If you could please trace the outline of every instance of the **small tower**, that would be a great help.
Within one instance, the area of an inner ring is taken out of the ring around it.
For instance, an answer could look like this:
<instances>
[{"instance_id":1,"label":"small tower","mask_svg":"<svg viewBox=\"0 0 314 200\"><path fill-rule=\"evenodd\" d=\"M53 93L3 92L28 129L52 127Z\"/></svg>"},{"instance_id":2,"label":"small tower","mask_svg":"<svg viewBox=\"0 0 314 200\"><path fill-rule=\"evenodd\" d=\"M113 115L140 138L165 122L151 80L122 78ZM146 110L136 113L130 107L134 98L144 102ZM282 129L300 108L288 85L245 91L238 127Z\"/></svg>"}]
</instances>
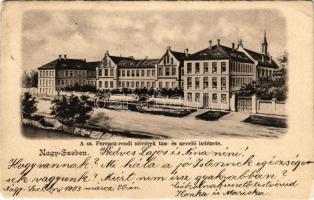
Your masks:
<instances>
[{"instance_id":1,"label":"small tower","mask_svg":"<svg viewBox=\"0 0 314 200\"><path fill-rule=\"evenodd\" d=\"M264 31L264 39L262 45L262 53L263 55L267 55L268 54L267 47L268 49L268 45L266 37L266 31Z\"/></svg>"}]
</instances>

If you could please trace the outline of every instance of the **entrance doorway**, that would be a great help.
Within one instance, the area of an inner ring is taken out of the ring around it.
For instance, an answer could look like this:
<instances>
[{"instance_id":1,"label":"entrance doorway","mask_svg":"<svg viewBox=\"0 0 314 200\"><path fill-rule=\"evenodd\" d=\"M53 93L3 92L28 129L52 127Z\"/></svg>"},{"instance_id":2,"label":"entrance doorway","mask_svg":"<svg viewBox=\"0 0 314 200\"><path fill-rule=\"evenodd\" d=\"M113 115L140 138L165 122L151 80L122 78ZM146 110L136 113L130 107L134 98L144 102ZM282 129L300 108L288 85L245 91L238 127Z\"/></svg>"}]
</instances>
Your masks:
<instances>
[{"instance_id":1,"label":"entrance doorway","mask_svg":"<svg viewBox=\"0 0 314 200\"><path fill-rule=\"evenodd\" d=\"M204 93L203 96L203 106L204 108L208 108L208 93Z\"/></svg>"}]
</instances>

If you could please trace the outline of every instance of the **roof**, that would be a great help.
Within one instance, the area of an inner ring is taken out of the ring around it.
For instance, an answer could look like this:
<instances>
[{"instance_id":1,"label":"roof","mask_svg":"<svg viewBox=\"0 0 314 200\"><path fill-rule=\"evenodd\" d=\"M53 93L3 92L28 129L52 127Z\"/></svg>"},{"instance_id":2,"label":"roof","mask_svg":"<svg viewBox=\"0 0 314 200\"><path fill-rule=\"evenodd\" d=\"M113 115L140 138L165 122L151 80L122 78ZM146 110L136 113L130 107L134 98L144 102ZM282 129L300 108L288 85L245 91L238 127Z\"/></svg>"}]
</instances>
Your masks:
<instances>
[{"instance_id":1,"label":"roof","mask_svg":"<svg viewBox=\"0 0 314 200\"><path fill-rule=\"evenodd\" d=\"M74 70L96 70L96 66L98 62L86 62L86 60L80 59L56 59L38 68L38 70L44 70L51 69L62 70L67 69Z\"/></svg>"},{"instance_id":2,"label":"roof","mask_svg":"<svg viewBox=\"0 0 314 200\"><path fill-rule=\"evenodd\" d=\"M184 60L185 56L185 53L183 52L178 52L171 50L170 51L177 60L180 61Z\"/></svg>"},{"instance_id":3,"label":"roof","mask_svg":"<svg viewBox=\"0 0 314 200\"><path fill-rule=\"evenodd\" d=\"M254 60L258 61L258 66L263 66L273 68L278 68L278 66L274 60L270 57L268 55L264 55L251 50L244 48L244 49ZM263 57L263 55L264 56L264 60Z\"/></svg>"},{"instance_id":4,"label":"roof","mask_svg":"<svg viewBox=\"0 0 314 200\"><path fill-rule=\"evenodd\" d=\"M154 68L156 63L158 63L159 59L149 59L145 58L147 59L140 59L126 60L122 60L117 64L119 68Z\"/></svg>"},{"instance_id":5,"label":"roof","mask_svg":"<svg viewBox=\"0 0 314 200\"><path fill-rule=\"evenodd\" d=\"M210 50L210 48L206 48L187 57L185 60L213 60L230 59L233 61L244 62L249 63L253 63L253 62L249 57L245 55L245 53L238 51L235 49L230 48L222 45L216 46L218 45L214 45Z\"/></svg>"},{"instance_id":6,"label":"roof","mask_svg":"<svg viewBox=\"0 0 314 200\"><path fill-rule=\"evenodd\" d=\"M109 55L109 56L114 63L117 64L122 60L133 60L133 58L132 57L128 57L114 56Z\"/></svg>"},{"instance_id":7,"label":"roof","mask_svg":"<svg viewBox=\"0 0 314 200\"><path fill-rule=\"evenodd\" d=\"M96 67L102 62L98 61L95 61L91 62L86 62L87 68L91 70L96 70Z\"/></svg>"}]
</instances>

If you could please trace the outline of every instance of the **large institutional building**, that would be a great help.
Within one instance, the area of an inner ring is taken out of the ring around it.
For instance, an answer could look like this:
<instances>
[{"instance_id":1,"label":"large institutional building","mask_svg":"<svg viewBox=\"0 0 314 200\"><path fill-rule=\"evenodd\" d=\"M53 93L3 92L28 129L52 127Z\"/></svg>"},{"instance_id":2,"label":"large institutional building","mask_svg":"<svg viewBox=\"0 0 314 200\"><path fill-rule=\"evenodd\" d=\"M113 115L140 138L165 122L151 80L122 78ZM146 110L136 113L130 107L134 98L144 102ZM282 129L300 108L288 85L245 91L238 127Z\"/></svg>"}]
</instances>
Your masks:
<instances>
[{"instance_id":1,"label":"large institutional building","mask_svg":"<svg viewBox=\"0 0 314 200\"><path fill-rule=\"evenodd\" d=\"M39 72L39 77L38 88L40 94L53 95L58 91L67 86L80 85L90 85L94 86L99 90L128 88L132 89L139 88L184 88L184 100L190 106L221 109L230 109L229 100L232 94L237 92L243 85L258 79L261 77L270 76L278 67L268 52L268 44L265 34L264 39L261 45L262 49L260 53L245 48L240 40L236 47L234 42L231 47L223 46L219 38L214 46L210 40L207 47L193 54L189 54L187 49L183 52L173 51L169 46L165 51L161 58L151 59L147 58L141 59L136 59L131 56L127 57L117 56L110 55L108 50L100 62L87 62L83 59L69 59L61 56L57 59L38 68Z\"/></svg>"},{"instance_id":2,"label":"large institutional building","mask_svg":"<svg viewBox=\"0 0 314 200\"><path fill-rule=\"evenodd\" d=\"M195 106L207 108L226 109L230 109L229 100L231 94L237 92L240 88L242 86L256 80L261 77L266 76L270 76L278 67L269 55L267 49L268 45L265 35L262 45L262 52L258 53L244 48L241 41L236 48L234 42L231 48L222 45L218 38L216 45L212 45L212 41L209 41L209 46L185 58L184 65L184 100L191 106Z\"/></svg>"},{"instance_id":3,"label":"large institutional building","mask_svg":"<svg viewBox=\"0 0 314 200\"><path fill-rule=\"evenodd\" d=\"M68 59L65 54L63 58L60 54L58 58L38 68L38 90L39 94L51 95L55 95L59 89L60 90L66 87L77 85L83 86L84 85L88 85L95 86L96 82L96 72L95 70L97 65L99 65L99 62L87 62L83 59Z\"/></svg>"}]
</instances>

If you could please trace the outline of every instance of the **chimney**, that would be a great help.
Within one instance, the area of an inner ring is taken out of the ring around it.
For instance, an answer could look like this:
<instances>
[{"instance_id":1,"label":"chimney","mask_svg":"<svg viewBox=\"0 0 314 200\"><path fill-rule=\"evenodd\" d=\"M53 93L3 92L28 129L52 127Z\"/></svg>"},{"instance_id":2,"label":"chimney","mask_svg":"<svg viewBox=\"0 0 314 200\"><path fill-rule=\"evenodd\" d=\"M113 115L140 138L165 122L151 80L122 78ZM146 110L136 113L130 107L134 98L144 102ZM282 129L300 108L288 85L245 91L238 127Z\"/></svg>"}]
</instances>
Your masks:
<instances>
[{"instance_id":1,"label":"chimney","mask_svg":"<svg viewBox=\"0 0 314 200\"><path fill-rule=\"evenodd\" d=\"M189 53L188 55L188 48L186 48L185 51L185 57L188 57Z\"/></svg>"},{"instance_id":2,"label":"chimney","mask_svg":"<svg viewBox=\"0 0 314 200\"><path fill-rule=\"evenodd\" d=\"M168 46L167 49L170 50L171 50L171 46Z\"/></svg>"},{"instance_id":3,"label":"chimney","mask_svg":"<svg viewBox=\"0 0 314 200\"><path fill-rule=\"evenodd\" d=\"M235 43L232 43L232 49L234 52L235 47Z\"/></svg>"},{"instance_id":4,"label":"chimney","mask_svg":"<svg viewBox=\"0 0 314 200\"><path fill-rule=\"evenodd\" d=\"M220 44L220 39L217 39L217 45L219 48Z\"/></svg>"},{"instance_id":5,"label":"chimney","mask_svg":"<svg viewBox=\"0 0 314 200\"><path fill-rule=\"evenodd\" d=\"M67 55L65 53L64 55L64 59L66 60L67 59Z\"/></svg>"},{"instance_id":6,"label":"chimney","mask_svg":"<svg viewBox=\"0 0 314 200\"><path fill-rule=\"evenodd\" d=\"M109 55L109 50L106 50L105 55L105 56Z\"/></svg>"},{"instance_id":7,"label":"chimney","mask_svg":"<svg viewBox=\"0 0 314 200\"><path fill-rule=\"evenodd\" d=\"M209 40L209 49L213 48L212 47L212 40Z\"/></svg>"},{"instance_id":8,"label":"chimney","mask_svg":"<svg viewBox=\"0 0 314 200\"><path fill-rule=\"evenodd\" d=\"M61 60L62 58L62 56L60 54L58 59Z\"/></svg>"}]
</instances>

